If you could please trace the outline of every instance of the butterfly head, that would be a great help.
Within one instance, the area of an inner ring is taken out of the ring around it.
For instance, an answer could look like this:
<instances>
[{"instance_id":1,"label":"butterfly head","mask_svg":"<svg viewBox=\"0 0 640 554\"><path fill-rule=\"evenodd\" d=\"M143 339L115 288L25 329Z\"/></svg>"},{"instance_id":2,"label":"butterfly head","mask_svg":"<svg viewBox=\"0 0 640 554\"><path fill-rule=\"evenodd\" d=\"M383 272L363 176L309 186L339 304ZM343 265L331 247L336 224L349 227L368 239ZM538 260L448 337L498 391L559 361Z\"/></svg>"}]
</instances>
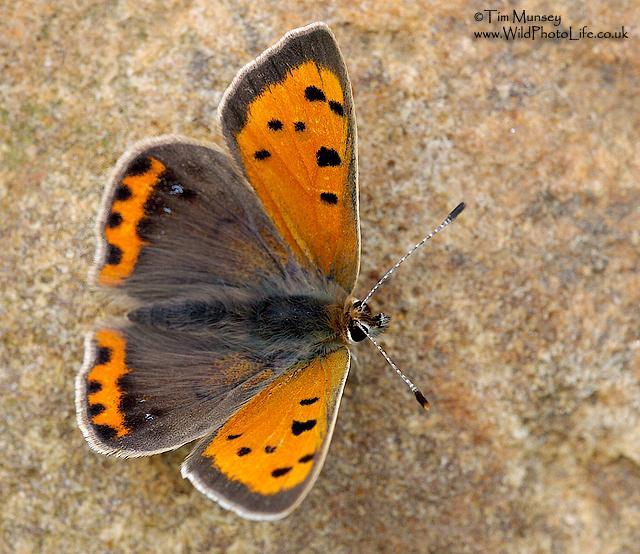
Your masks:
<instances>
[{"instance_id":1,"label":"butterfly head","mask_svg":"<svg viewBox=\"0 0 640 554\"><path fill-rule=\"evenodd\" d=\"M359 300L351 300L347 305L347 320L346 331L349 342L354 343L363 341L368 335L374 337L382 333L388 326L390 321L390 317L383 313L374 314L368 305Z\"/></svg>"}]
</instances>

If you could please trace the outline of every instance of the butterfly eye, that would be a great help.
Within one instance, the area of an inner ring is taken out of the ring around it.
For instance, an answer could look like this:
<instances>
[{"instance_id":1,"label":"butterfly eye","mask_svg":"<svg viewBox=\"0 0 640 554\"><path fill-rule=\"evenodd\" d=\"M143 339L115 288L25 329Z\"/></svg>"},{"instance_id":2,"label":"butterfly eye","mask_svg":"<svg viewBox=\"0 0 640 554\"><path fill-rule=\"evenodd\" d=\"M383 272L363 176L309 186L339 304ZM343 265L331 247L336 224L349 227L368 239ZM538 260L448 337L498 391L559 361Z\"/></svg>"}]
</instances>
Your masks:
<instances>
[{"instance_id":1,"label":"butterfly eye","mask_svg":"<svg viewBox=\"0 0 640 554\"><path fill-rule=\"evenodd\" d=\"M354 342L359 342L363 341L366 337L369 329L366 325L352 321L349 324L348 328L349 338Z\"/></svg>"}]
</instances>

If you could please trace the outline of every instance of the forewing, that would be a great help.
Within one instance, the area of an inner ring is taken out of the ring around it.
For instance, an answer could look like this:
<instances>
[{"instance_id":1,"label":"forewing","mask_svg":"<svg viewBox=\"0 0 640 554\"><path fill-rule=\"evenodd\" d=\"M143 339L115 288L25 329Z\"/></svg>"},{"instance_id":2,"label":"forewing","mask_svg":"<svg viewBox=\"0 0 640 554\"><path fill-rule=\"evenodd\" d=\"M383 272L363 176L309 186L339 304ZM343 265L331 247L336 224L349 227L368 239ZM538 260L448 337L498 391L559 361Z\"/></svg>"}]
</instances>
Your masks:
<instances>
[{"instance_id":1,"label":"forewing","mask_svg":"<svg viewBox=\"0 0 640 554\"><path fill-rule=\"evenodd\" d=\"M272 520L284 517L298 505L311 488L322 466L328 449L349 367L350 354L346 348L341 348L327 356L299 366L281 376L243 406L223 425L201 441L184 463L182 469L183 476L190 479L199 490L226 508L231 509L243 517L259 520Z\"/></svg>"},{"instance_id":2,"label":"forewing","mask_svg":"<svg viewBox=\"0 0 640 554\"><path fill-rule=\"evenodd\" d=\"M200 290L203 284L230 287L246 287L248 282L256 286L263 279L278 276L282 279L291 254L265 213L255 194L232 167L226 155L218 150L175 137L163 137L138 144L122 157L106 190L98 223L98 246L94 271L96 280L102 285L121 290L140 300L155 301L189 295Z\"/></svg>"},{"instance_id":3,"label":"forewing","mask_svg":"<svg viewBox=\"0 0 640 554\"><path fill-rule=\"evenodd\" d=\"M336 281L348 294L352 291L358 274L360 249L358 202L356 126L350 83L344 62L334 37L326 25L317 23L289 33L240 72L226 93L219 110L224 136L231 151L279 232L302 265L311 271L318 271Z\"/></svg>"}]
</instances>

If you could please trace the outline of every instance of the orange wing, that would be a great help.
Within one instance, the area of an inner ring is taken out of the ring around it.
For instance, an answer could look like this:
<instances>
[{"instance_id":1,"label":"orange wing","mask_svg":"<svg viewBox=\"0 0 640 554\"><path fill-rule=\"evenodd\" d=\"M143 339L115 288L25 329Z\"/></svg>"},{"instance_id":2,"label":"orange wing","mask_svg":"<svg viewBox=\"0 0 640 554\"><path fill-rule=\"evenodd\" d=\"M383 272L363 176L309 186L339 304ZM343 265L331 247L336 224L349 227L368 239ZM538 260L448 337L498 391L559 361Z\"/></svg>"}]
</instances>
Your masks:
<instances>
[{"instance_id":1,"label":"orange wing","mask_svg":"<svg viewBox=\"0 0 640 554\"><path fill-rule=\"evenodd\" d=\"M299 504L312 485L320 470L327 452L349 366L349 352L345 347L337 351L298 368L293 368L253 398L211 436L207 437L186 460L182 471L203 493L243 516L253 519L277 519L285 516Z\"/></svg>"},{"instance_id":2,"label":"orange wing","mask_svg":"<svg viewBox=\"0 0 640 554\"><path fill-rule=\"evenodd\" d=\"M221 121L227 143L274 224L302 265L312 270L318 269L325 275L336 280L347 293L352 291L358 274L360 245L358 211L356 131L350 84L344 63L333 36L325 24L314 24L288 34L278 43L241 71L227 92L220 108Z\"/></svg>"}]
</instances>

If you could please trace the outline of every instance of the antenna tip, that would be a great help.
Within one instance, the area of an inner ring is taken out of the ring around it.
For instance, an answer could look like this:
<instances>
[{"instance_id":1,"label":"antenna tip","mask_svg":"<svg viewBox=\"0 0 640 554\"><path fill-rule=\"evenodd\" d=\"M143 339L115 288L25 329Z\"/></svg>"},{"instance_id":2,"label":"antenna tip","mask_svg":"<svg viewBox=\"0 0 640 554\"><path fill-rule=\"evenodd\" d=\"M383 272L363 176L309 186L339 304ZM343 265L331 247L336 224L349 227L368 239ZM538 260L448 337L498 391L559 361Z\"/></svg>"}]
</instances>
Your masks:
<instances>
[{"instance_id":1,"label":"antenna tip","mask_svg":"<svg viewBox=\"0 0 640 554\"><path fill-rule=\"evenodd\" d=\"M429 402L426 398L421 392L421 391L416 389L414 392L416 399L425 410L425 411L429 411L431 407Z\"/></svg>"},{"instance_id":2,"label":"antenna tip","mask_svg":"<svg viewBox=\"0 0 640 554\"><path fill-rule=\"evenodd\" d=\"M464 202L462 202L456 206L450 213L448 217L449 220L452 221L464 210L466 206Z\"/></svg>"}]
</instances>

